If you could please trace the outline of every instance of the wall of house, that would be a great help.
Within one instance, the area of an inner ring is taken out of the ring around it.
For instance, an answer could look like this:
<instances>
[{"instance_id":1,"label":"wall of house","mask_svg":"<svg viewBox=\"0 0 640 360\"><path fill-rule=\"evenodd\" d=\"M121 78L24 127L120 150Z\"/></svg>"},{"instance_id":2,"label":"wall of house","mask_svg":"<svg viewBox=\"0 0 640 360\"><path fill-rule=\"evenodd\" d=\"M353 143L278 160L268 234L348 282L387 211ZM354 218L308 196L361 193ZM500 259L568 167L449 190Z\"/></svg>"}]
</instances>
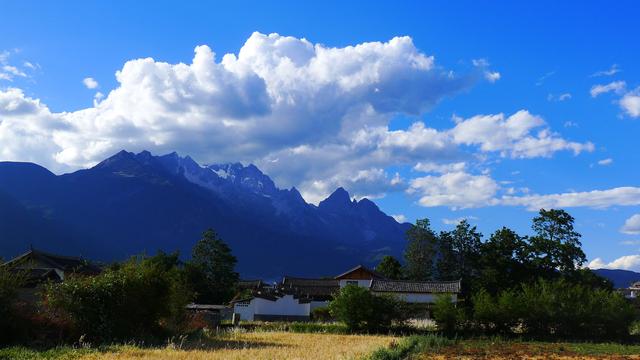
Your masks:
<instances>
[{"instance_id":1,"label":"wall of house","mask_svg":"<svg viewBox=\"0 0 640 360\"><path fill-rule=\"evenodd\" d=\"M252 301L238 302L234 304L234 313L240 314L240 320L250 321L254 321L255 307L254 298Z\"/></svg>"},{"instance_id":2,"label":"wall of house","mask_svg":"<svg viewBox=\"0 0 640 360\"><path fill-rule=\"evenodd\" d=\"M395 297L399 300L409 303L435 303L439 294L427 293L405 293L383 292L375 292L375 294L389 294ZM457 302L457 294L451 294L452 302Z\"/></svg>"},{"instance_id":3,"label":"wall of house","mask_svg":"<svg viewBox=\"0 0 640 360\"><path fill-rule=\"evenodd\" d=\"M251 301L254 303L254 314L258 315L270 315L293 316L309 316L310 312L310 303L304 303L300 304L292 295L287 295L279 298L275 301L259 298L255 298Z\"/></svg>"},{"instance_id":4,"label":"wall of house","mask_svg":"<svg viewBox=\"0 0 640 360\"><path fill-rule=\"evenodd\" d=\"M368 279L339 279L339 285L341 289L351 282L357 282L357 285L360 287L370 288L372 280Z\"/></svg>"}]
</instances>

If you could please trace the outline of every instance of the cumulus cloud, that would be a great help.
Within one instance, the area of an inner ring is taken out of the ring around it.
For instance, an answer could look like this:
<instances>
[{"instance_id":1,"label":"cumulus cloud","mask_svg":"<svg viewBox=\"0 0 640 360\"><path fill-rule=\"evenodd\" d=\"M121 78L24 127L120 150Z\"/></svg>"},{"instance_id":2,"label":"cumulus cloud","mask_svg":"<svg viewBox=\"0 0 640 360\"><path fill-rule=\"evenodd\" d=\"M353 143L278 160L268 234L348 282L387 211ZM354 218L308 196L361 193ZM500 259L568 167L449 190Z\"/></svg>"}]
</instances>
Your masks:
<instances>
[{"instance_id":1,"label":"cumulus cloud","mask_svg":"<svg viewBox=\"0 0 640 360\"><path fill-rule=\"evenodd\" d=\"M608 263L601 258L596 258L589 263L587 267L591 269L620 269L636 271L640 271L640 255L627 255L616 259Z\"/></svg>"},{"instance_id":2,"label":"cumulus cloud","mask_svg":"<svg viewBox=\"0 0 640 360\"><path fill-rule=\"evenodd\" d=\"M501 78L501 74L498 72L485 71L484 74L486 80L492 83L493 83L500 79Z\"/></svg>"},{"instance_id":3,"label":"cumulus cloud","mask_svg":"<svg viewBox=\"0 0 640 360\"><path fill-rule=\"evenodd\" d=\"M418 162L413 168L414 170L422 172L431 173L438 173L459 172L464 170L466 166L466 162L461 162L447 163L443 164L434 162Z\"/></svg>"},{"instance_id":4,"label":"cumulus cloud","mask_svg":"<svg viewBox=\"0 0 640 360\"><path fill-rule=\"evenodd\" d=\"M389 166L416 165L416 171L432 162L449 168L441 170L440 188L444 193L467 182L477 187L495 184L489 177L466 174L457 164L467 161L475 151L513 158L547 157L558 151L592 151L594 144L568 141L550 130L543 119L524 110L512 115L494 114L461 119L451 129L435 129L418 120L406 129L390 130L389 123L396 114L421 115L444 99L467 89L480 79L488 64L476 63L477 71L462 75L442 68L433 57L418 50L410 37L397 37L385 42L369 42L336 49L294 37L253 33L237 54L216 55L209 46L196 46L191 64L172 64L148 58L127 61L115 75L119 85L109 92L96 93L92 107L72 112L51 113L47 106L16 89L0 91L0 154L4 160L34 161L59 172L90 166L121 149L133 151L149 150L156 153L179 151L205 163L233 161L253 162L274 178L280 186L297 186L308 200L316 202L339 186L345 186L356 196L382 196L385 192L406 188L410 182L386 170ZM445 203L444 198L451 197L453 206L461 207L462 198L449 194L436 201L433 194L423 194L426 204ZM474 198L472 206L479 206L490 191ZM98 86L97 82L85 81L87 87Z\"/></svg>"},{"instance_id":5,"label":"cumulus cloud","mask_svg":"<svg viewBox=\"0 0 640 360\"><path fill-rule=\"evenodd\" d=\"M628 115L635 118L640 117L640 88L636 88L635 90L627 93L620 99L619 104L620 106L626 113Z\"/></svg>"},{"instance_id":6,"label":"cumulus cloud","mask_svg":"<svg viewBox=\"0 0 640 360\"><path fill-rule=\"evenodd\" d=\"M447 206L453 209L460 209L487 206L494 200L494 197L500 187L492 178L486 175L474 175L464 172L453 172L437 176L429 176L412 179L408 191L411 194L416 194L419 198L419 204L426 207Z\"/></svg>"},{"instance_id":7,"label":"cumulus cloud","mask_svg":"<svg viewBox=\"0 0 640 360\"><path fill-rule=\"evenodd\" d=\"M88 77L83 79L83 83L87 89L95 89L99 87L99 83L94 79L90 77Z\"/></svg>"},{"instance_id":8,"label":"cumulus cloud","mask_svg":"<svg viewBox=\"0 0 640 360\"><path fill-rule=\"evenodd\" d=\"M503 196L499 202L500 205L515 206L525 206L528 210L536 211L542 208L569 208L574 207L605 208L613 206L633 206L640 205L640 188L636 187L619 187L605 190L597 190L581 192L572 192L555 194L539 195L515 196Z\"/></svg>"},{"instance_id":9,"label":"cumulus cloud","mask_svg":"<svg viewBox=\"0 0 640 360\"><path fill-rule=\"evenodd\" d=\"M623 226L620 230L623 233L632 235L636 235L640 234L640 214L635 214L626 220Z\"/></svg>"},{"instance_id":10,"label":"cumulus cloud","mask_svg":"<svg viewBox=\"0 0 640 360\"><path fill-rule=\"evenodd\" d=\"M547 128L542 118L531 114L524 109L508 117L503 114L489 115L480 115L464 120L460 120L456 126L450 131L454 141L459 144L472 145L478 145L483 152L499 152L502 156L516 158L548 157L558 151L567 150L571 151L576 155L584 151L590 152L594 150L594 146L591 142L581 143L568 141L560 137ZM539 129L537 133L533 133L533 129Z\"/></svg>"},{"instance_id":11,"label":"cumulus cloud","mask_svg":"<svg viewBox=\"0 0 640 360\"><path fill-rule=\"evenodd\" d=\"M394 214L396 215L391 215L397 222L401 223L405 223L407 220L406 216L402 214Z\"/></svg>"},{"instance_id":12,"label":"cumulus cloud","mask_svg":"<svg viewBox=\"0 0 640 360\"><path fill-rule=\"evenodd\" d=\"M614 81L607 84L600 84L592 86L590 93L592 97L596 97L603 94L610 92L614 92L619 94L623 92L626 88L626 81Z\"/></svg>"}]
</instances>

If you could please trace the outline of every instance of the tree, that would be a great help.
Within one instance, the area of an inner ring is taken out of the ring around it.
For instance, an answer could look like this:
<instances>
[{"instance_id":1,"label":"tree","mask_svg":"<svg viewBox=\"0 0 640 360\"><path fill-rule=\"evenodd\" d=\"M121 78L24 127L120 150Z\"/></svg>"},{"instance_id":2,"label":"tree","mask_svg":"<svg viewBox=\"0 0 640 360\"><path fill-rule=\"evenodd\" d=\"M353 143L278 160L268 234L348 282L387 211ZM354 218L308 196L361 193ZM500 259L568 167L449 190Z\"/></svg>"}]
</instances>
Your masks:
<instances>
[{"instance_id":1,"label":"tree","mask_svg":"<svg viewBox=\"0 0 640 360\"><path fill-rule=\"evenodd\" d=\"M18 291L20 287L24 285L26 278L25 274L19 271L12 270L4 266L0 266L0 346L14 337L16 330L16 325L21 324L16 313L16 303L18 296Z\"/></svg>"},{"instance_id":2,"label":"tree","mask_svg":"<svg viewBox=\"0 0 640 360\"><path fill-rule=\"evenodd\" d=\"M464 314L461 309L458 309L452 301L451 296L447 295L439 295L436 300L433 310L433 316L439 330L448 335L454 334L458 327L464 320Z\"/></svg>"},{"instance_id":3,"label":"tree","mask_svg":"<svg viewBox=\"0 0 640 360\"><path fill-rule=\"evenodd\" d=\"M375 270L387 278L397 280L402 278L402 266L398 260L392 256L386 255L376 267Z\"/></svg>"},{"instance_id":4,"label":"tree","mask_svg":"<svg viewBox=\"0 0 640 360\"><path fill-rule=\"evenodd\" d=\"M547 277L553 277L554 272L570 272L574 271L586 262L586 256L582 250L580 239L581 235L574 230L574 218L563 210L557 210L553 209L549 210L541 209L538 216L534 218L532 228L537 235L530 238L532 260L535 267L547 273Z\"/></svg>"},{"instance_id":5,"label":"tree","mask_svg":"<svg viewBox=\"0 0 640 360\"><path fill-rule=\"evenodd\" d=\"M404 254L406 262L405 273L409 279L418 281L429 280L433 278L434 259L436 255L437 237L430 227L430 223L428 219L419 219L407 232L408 243Z\"/></svg>"},{"instance_id":6,"label":"tree","mask_svg":"<svg viewBox=\"0 0 640 360\"><path fill-rule=\"evenodd\" d=\"M529 251L529 247L524 238L509 228L504 227L492 234L488 241L482 244L480 248L480 278L477 284L493 295L497 295L500 291L518 286L521 282L532 281L536 276L534 271L528 271L532 268L528 265Z\"/></svg>"},{"instance_id":7,"label":"tree","mask_svg":"<svg viewBox=\"0 0 640 360\"><path fill-rule=\"evenodd\" d=\"M194 289L196 293L196 299L199 303L216 304L220 304L228 302L234 295L235 286L239 279L238 273L234 271L237 260L232 254L229 246L220 239L213 229L209 229L203 233L202 238L193 248L192 259L185 269Z\"/></svg>"},{"instance_id":8,"label":"tree","mask_svg":"<svg viewBox=\"0 0 640 360\"><path fill-rule=\"evenodd\" d=\"M347 285L341 289L337 296L330 302L329 307L330 314L337 319L344 322L351 331L377 331L389 327L394 320L401 320L403 316L401 303L391 296L380 296L372 294L368 289L354 285Z\"/></svg>"}]
</instances>

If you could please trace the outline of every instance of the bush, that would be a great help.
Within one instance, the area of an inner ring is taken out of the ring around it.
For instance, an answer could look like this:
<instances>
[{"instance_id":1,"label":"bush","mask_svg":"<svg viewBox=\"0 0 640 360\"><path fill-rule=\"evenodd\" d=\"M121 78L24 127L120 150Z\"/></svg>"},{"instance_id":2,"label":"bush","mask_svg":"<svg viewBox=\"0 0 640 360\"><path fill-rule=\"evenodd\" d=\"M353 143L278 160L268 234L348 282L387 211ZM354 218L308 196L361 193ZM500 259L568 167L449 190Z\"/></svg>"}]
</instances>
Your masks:
<instances>
[{"instance_id":1,"label":"bush","mask_svg":"<svg viewBox=\"0 0 640 360\"><path fill-rule=\"evenodd\" d=\"M23 285L25 278L23 274L19 272L15 272L11 271L5 267L0 266L0 344L7 343L15 339L16 335L16 328L21 322L19 319L17 303L18 293L18 289Z\"/></svg>"},{"instance_id":2,"label":"bush","mask_svg":"<svg viewBox=\"0 0 640 360\"><path fill-rule=\"evenodd\" d=\"M403 338L397 343L393 342L391 346L376 350L369 358L371 360L396 360L407 359L413 354L432 352L455 344L455 341L436 334L430 334L425 336L420 336L416 335Z\"/></svg>"},{"instance_id":3,"label":"bush","mask_svg":"<svg viewBox=\"0 0 640 360\"><path fill-rule=\"evenodd\" d=\"M439 295L434 305L433 315L439 330L448 335L455 333L458 327L464 320L464 314L462 310L457 308L455 304L452 301L451 297L447 295Z\"/></svg>"},{"instance_id":4,"label":"bush","mask_svg":"<svg viewBox=\"0 0 640 360\"><path fill-rule=\"evenodd\" d=\"M325 322L331 320L331 315L328 307L320 307L313 309L311 312L311 319L314 321Z\"/></svg>"},{"instance_id":5,"label":"bush","mask_svg":"<svg viewBox=\"0 0 640 360\"><path fill-rule=\"evenodd\" d=\"M629 328L636 317L635 310L619 293L605 289L573 284L564 280L548 281L540 280L532 284L523 285L520 290L510 290L501 292L497 297L492 297L482 290L473 297L474 320L486 331L511 332L513 327L520 325L520 332L538 338L551 337L590 339L621 339L629 336Z\"/></svg>"},{"instance_id":6,"label":"bush","mask_svg":"<svg viewBox=\"0 0 640 360\"><path fill-rule=\"evenodd\" d=\"M329 305L330 314L337 319L344 322L351 331L378 331L382 329L387 328L395 321L402 320L401 303L393 298L386 296L378 296L371 293L368 289L352 285L348 285L341 289L339 293Z\"/></svg>"},{"instance_id":7,"label":"bush","mask_svg":"<svg viewBox=\"0 0 640 360\"><path fill-rule=\"evenodd\" d=\"M71 277L59 284L52 284L47 287L45 299L49 307L69 317L78 333L86 336L89 341L103 342L108 341L151 340L176 329L184 316L185 306L191 298L177 267L166 262L166 255L162 254L157 257L143 260L133 259L119 267L110 269L95 277Z\"/></svg>"}]
</instances>

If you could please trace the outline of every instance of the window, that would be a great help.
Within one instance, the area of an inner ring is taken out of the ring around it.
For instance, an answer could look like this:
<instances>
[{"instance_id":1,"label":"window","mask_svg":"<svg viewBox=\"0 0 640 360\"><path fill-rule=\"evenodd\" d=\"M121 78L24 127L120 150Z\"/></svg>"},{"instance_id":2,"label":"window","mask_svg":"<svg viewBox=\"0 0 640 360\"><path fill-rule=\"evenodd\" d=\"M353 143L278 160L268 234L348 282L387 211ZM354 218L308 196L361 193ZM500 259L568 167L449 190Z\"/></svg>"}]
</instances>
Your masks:
<instances>
[{"instance_id":1,"label":"window","mask_svg":"<svg viewBox=\"0 0 640 360\"><path fill-rule=\"evenodd\" d=\"M346 284L349 285L353 285L358 286L358 281L354 280L350 280L346 281Z\"/></svg>"}]
</instances>

